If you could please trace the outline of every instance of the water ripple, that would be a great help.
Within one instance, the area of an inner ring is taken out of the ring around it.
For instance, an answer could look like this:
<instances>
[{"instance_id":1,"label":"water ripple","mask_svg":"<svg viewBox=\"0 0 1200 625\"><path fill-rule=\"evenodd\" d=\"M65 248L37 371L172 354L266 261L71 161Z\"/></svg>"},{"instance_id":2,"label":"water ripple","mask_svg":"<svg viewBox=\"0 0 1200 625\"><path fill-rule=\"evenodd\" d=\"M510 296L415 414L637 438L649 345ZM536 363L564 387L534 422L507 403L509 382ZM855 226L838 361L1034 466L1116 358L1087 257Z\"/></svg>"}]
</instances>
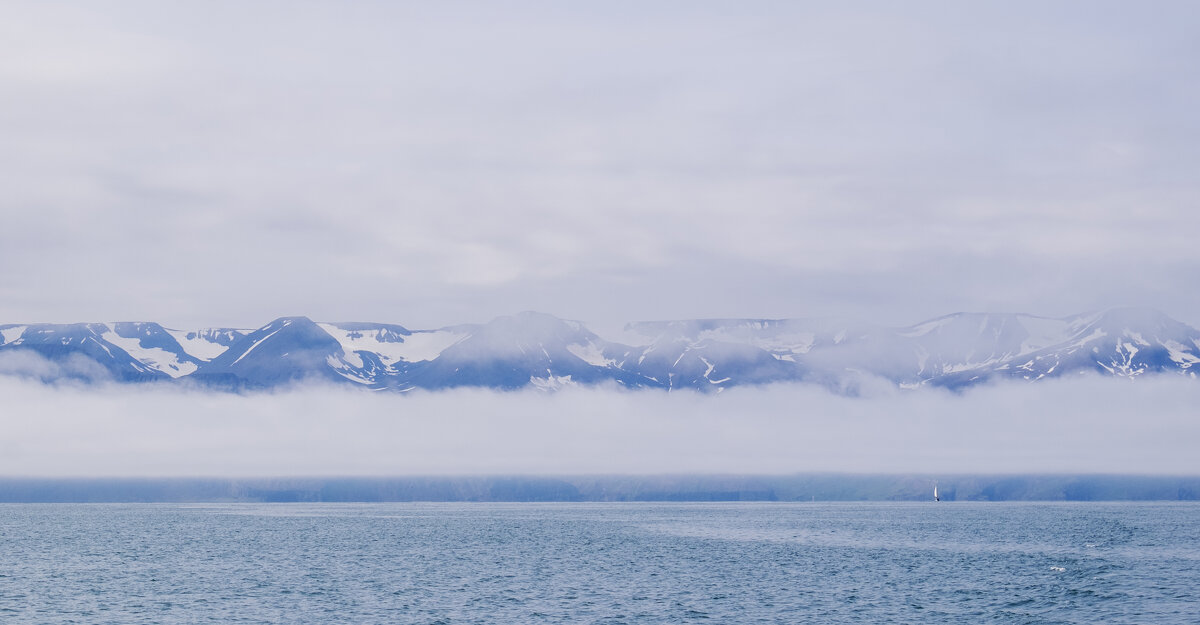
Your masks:
<instances>
[{"instance_id":1,"label":"water ripple","mask_svg":"<svg viewBox=\"0 0 1200 625\"><path fill-rule=\"evenodd\" d=\"M1193 590L1200 575L1200 505L1130 504L538 504L0 505L0 620L7 624L124 623L834 623L1098 623L1188 623L1200 609Z\"/></svg>"}]
</instances>

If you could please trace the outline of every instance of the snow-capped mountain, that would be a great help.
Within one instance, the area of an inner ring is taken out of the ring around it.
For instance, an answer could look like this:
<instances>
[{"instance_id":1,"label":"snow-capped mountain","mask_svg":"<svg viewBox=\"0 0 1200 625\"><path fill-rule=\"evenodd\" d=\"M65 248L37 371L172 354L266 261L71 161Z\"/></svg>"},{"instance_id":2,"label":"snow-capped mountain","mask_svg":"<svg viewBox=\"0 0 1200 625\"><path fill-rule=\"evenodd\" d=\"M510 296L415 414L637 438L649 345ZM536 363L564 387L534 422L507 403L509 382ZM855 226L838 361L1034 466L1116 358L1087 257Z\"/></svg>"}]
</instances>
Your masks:
<instances>
[{"instance_id":1,"label":"snow-capped mountain","mask_svg":"<svg viewBox=\"0 0 1200 625\"><path fill-rule=\"evenodd\" d=\"M639 356L629 367L670 390L675 388L720 389L730 385L776 382L802 379L805 368L794 357L811 345L812 336L795 334L785 321L741 320L697 320L630 324L626 332L633 337L641 336L645 344L637 348Z\"/></svg>"},{"instance_id":2,"label":"snow-capped mountain","mask_svg":"<svg viewBox=\"0 0 1200 625\"><path fill-rule=\"evenodd\" d=\"M117 322L107 323L0 325L0 353L36 359L46 378L64 377L90 380L106 378L129 382L149 381L179 378L195 373L200 366L225 350L228 344L248 330L214 329L190 332L168 330L154 322Z\"/></svg>"},{"instance_id":3,"label":"snow-capped mountain","mask_svg":"<svg viewBox=\"0 0 1200 625\"><path fill-rule=\"evenodd\" d=\"M943 366L942 374L930 381L947 386L959 386L998 376L1030 380L1090 372L1131 378L1146 373L1178 372L1195 377L1194 366L1200 362L1200 332L1151 309L1123 308L1064 319L1046 319L1016 315L1015 323L1027 331L1010 331L1007 344L980 358L981 351L972 352L972 366ZM1004 327L989 326L989 331L1002 332Z\"/></svg>"},{"instance_id":4,"label":"snow-capped mountain","mask_svg":"<svg viewBox=\"0 0 1200 625\"><path fill-rule=\"evenodd\" d=\"M207 363L203 369L194 376L197 381L238 385L271 386L308 378L322 378L328 381L338 381L336 367L340 364L344 365L344 354L338 341L311 321L303 317L288 317L278 319L234 341L227 349Z\"/></svg>"},{"instance_id":5,"label":"snow-capped mountain","mask_svg":"<svg viewBox=\"0 0 1200 625\"><path fill-rule=\"evenodd\" d=\"M46 380L110 380L122 382L183 382L230 389L266 388L312 380L395 391L473 386L508 389L610 384L628 388L721 390L738 385L805 381L852 393L858 381L873 377L907 389L925 385L958 388L994 379L1030 380L1088 373L1125 377L1172 372L1194 377L1200 360L1200 332L1155 310L1124 308L1054 319L1020 314L957 313L900 329L833 319L725 319L629 323L620 342L605 340L577 322L529 312L476 324L415 331L396 324L315 322L303 317L283 317L255 330L220 328L190 331L169 329L150 322L0 325L0 373Z\"/></svg>"},{"instance_id":6,"label":"snow-capped mountain","mask_svg":"<svg viewBox=\"0 0 1200 625\"><path fill-rule=\"evenodd\" d=\"M594 384L611 382L628 387L650 386L654 383L627 365L635 351L630 347L605 341L578 323L539 313L525 312L515 316L498 318L486 324L458 326L447 330L459 337L436 356L415 369L411 383L422 388L442 388L458 386L484 386L513 389L531 385L544 388L554 388L568 384Z\"/></svg>"}]
</instances>

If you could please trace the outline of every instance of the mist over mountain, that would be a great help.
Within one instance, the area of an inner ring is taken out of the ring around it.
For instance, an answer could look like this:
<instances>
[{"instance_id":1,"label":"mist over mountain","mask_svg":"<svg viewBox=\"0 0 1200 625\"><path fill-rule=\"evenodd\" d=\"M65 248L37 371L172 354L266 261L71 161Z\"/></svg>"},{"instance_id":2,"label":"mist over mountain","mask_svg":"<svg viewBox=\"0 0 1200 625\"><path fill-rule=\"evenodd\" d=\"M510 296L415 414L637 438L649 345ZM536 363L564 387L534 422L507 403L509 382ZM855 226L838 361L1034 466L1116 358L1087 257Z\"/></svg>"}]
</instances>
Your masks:
<instances>
[{"instance_id":1,"label":"mist over mountain","mask_svg":"<svg viewBox=\"0 0 1200 625\"><path fill-rule=\"evenodd\" d=\"M737 386L792 382L815 384L852 396L871 383L908 389L928 386L958 389L993 380L1037 380L1089 374L1125 378L1167 373L1194 377L1200 358L1200 331L1149 308L1117 308L1054 319L1023 314L956 313L907 327L887 327L839 319L711 319L628 323L619 341L604 339L580 323L530 311L485 322L418 331L394 324L359 322L315 322L305 317L282 317L256 329L212 328L177 331L152 322L0 325L0 373L49 382L183 383L218 389L268 389L314 381L388 391L474 387L508 390L589 385L718 392Z\"/></svg>"}]
</instances>

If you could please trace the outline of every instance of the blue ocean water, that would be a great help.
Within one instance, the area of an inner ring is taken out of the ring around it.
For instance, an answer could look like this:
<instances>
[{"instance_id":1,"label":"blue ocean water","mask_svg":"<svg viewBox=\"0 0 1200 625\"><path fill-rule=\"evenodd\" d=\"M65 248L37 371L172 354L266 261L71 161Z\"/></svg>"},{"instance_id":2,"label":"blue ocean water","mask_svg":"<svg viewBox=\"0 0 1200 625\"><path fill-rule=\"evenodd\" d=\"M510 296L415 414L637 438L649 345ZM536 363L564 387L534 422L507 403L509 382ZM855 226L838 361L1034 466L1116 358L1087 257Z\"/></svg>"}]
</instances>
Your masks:
<instances>
[{"instance_id":1,"label":"blue ocean water","mask_svg":"<svg viewBox=\"0 0 1200 625\"><path fill-rule=\"evenodd\" d=\"M1200 505L1192 503L929 503L531 504L0 504L0 623L777 623L1200 623Z\"/></svg>"}]
</instances>

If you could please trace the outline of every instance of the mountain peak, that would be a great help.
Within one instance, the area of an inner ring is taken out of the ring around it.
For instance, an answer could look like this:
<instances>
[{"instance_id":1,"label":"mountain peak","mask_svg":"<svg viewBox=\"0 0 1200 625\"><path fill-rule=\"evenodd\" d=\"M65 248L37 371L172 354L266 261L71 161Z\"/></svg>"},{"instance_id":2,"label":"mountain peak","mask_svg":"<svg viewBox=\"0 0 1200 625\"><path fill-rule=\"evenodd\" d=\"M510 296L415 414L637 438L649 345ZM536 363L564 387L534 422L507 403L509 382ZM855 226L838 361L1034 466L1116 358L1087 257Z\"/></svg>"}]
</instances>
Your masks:
<instances>
[{"instance_id":1,"label":"mountain peak","mask_svg":"<svg viewBox=\"0 0 1200 625\"><path fill-rule=\"evenodd\" d=\"M280 325L285 326L295 324L313 324L314 322L306 316L283 316L271 321L268 326Z\"/></svg>"}]
</instances>

